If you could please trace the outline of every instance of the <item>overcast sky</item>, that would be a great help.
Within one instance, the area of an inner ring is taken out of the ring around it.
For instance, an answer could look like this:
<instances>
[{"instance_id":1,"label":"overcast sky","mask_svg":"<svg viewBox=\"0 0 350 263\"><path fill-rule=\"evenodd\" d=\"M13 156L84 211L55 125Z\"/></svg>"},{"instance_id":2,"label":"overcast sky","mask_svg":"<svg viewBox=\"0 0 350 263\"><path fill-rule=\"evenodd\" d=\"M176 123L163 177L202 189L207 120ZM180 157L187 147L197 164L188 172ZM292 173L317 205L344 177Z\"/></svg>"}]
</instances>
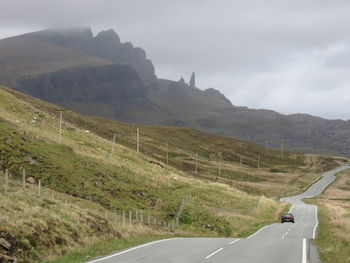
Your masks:
<instances>
[{"instance_id":1,"label":"overcast sky","mask_svg":"<svg viewBox=\"0 0 350 263\"><path fill-rule=\"evenodd\" d=\"M301 112L329 118L350 119L350 1L346 0L240 0L111 0L0 0L0 38L54 26L91 26L95 32L104 29L114 29L120 36L123 41L129 41L145 49L149 58L153 61L158 77L176 80L182 76L188 80L192 71L196 71L198 88L204 89L211 87L218 89L228 97L234 105L271 109L287 114Z\"/></svg>"}]
</instances>

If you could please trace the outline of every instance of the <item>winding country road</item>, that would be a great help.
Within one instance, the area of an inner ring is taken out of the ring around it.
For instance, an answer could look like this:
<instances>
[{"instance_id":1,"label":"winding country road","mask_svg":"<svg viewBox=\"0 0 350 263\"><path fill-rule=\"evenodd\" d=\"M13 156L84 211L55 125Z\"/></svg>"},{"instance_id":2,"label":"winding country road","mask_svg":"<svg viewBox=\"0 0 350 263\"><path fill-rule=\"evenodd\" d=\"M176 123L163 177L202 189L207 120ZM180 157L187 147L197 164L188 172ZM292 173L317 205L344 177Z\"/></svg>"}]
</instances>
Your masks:
<instances>
[{"instance_id":1,"label":"winding country road","mask_svg":"<svg viewBox=\"0 0 350 263\"><path fill-rule=\"evenodd\" d=\"M318 224L317 215L317 206L305 204L302 200L304 198L309 198L319 194L330 184L335 180L335 174L350 167L347 165L332 171L325 173L319 181L313 185L304 193L296 196L284 198L282 200L293 204L290 211L295 215L296 223L277 223L270 225L264 227L249 237L240 239L230 238L175 238L156 241L132 248L97 259L89 262L110 263L164 263L168 262L183 263L189 263L204 262L211 263L216 262L225 263L229 262L242 263L307 263L307 240L315 238Z\"/></svg>"}]
</instances>

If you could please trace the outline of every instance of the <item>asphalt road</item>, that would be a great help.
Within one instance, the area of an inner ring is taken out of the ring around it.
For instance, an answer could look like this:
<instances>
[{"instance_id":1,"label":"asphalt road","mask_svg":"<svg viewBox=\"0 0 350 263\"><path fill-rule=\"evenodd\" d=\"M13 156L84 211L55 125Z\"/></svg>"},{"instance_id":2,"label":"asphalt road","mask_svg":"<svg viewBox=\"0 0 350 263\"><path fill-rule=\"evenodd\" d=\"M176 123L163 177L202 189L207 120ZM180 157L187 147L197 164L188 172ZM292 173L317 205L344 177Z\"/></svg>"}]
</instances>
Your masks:
<instances>
[{"instance_id":1,"label":"asphalt road","mask_svg":"<svg viewBox=\"0 0 350 263\"><path fill-rule=\"evenodd\" d=\"M317 206L305 204L301 199L312 197L321 193L335 178L334 174L346 169L350 168L348 165L323 174L322 179L309 188L305 193L295 196L281 199L292 204L291 211L295 216L295 224L289 223L277 223L266 226L249 237L240 239L230 238L176 238L156 241L138 246L91 261L90 263L156 263L176 262L177 263L189 263L204 262L211 263L215 262L228 263L228 262L241 263L308 263L308 244L307 239L315 238L318 224L317 215Z\"/></svg>"}]
</instances>

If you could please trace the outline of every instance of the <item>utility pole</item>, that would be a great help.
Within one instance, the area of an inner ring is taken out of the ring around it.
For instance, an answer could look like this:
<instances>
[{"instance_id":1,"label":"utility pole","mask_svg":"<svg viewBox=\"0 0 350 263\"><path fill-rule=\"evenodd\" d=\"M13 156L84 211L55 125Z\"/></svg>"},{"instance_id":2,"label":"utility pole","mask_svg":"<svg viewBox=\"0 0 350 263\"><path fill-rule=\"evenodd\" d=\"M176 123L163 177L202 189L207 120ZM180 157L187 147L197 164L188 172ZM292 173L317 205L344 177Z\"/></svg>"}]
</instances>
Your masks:
<instances>
[{"instance_id":1,"label":"utility pole","mask_svg":"<svg viewBox=\"0 0 350 263\"><path fill-rule=\"evenodd\" d=\"M198 152L196 152L195 165L195 174L198 174Z\"/></svg>"},{"instance_id":2,"label":"utility pole","mask_svg":"<svg viewBox=\"0 0 350 263\"><path fill-rule=\"evenodd\" d=\"M114 132L113 140L112 143L110 155L109 162L112 163L112 161L114 150L115 143L116 137L116 132Z\"/></svg>"},{"instance_id":3,"label":"utility pole","mask_svg":"<svg viewBox=\"0 0 350 263\"><path fill-rule=\"evenodd\" d=\"M284 145L283 144L283 140L281 140L281 151L280 155L281 153L281 158L283 158L283 152L284 148L283 150Z\"/></svg>"},{"instance_id":4,"label":"utility pole","mask_svg":"<svg viewBox=\"0 0 350 263\"><path fill-rule=\"evenodd\" d=\"M59 109L61 110L56 110L60 113L59 126L59 138L58 143L61 144L62 142L62 124L63 112L67 110L64 109Z\"/></svg>"},{"instance_id":5,"label":"utility pole","mask_svg":"<svg viewBox=\"0 0 350 263\"><path fill-rule=\"evenodd\" d=\"M139 153L139 127L137 127L137 153Z\"/></svg>"},{"instance_id":6,"label":"utility pole","mask_svg":"<svg viewBox=\"0 0 350 263\"><path fill-rule=\"evenodd\" d=\"M221 172L221 156L219 159L219 175L218 182L220 182Z\"/></svg>"},{"instance_id":7,"label":"utility pole","mask_svg":"<svg viewBox=\"0 0 350 263\"><path fill-rule=\"evenodd\" d=\"M167 140L166 147L166 162L168 166L169 163L169 147L168 142Z\"/></svg>"}]
</instances>

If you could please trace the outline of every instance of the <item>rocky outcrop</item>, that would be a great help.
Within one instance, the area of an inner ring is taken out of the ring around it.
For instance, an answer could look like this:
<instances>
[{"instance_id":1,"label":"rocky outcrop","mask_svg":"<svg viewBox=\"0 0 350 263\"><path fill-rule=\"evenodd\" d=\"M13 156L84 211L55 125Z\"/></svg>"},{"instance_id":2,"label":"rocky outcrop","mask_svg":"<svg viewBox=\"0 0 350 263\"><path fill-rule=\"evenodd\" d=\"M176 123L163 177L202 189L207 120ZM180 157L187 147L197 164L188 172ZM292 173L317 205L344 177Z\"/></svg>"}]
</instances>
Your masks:
<instances>
[{"instance_id":1,"label":"rocky outcrop","mask_svg":"<svg viewBox=\"0 0 350 263\"><path fill-rule=\"evenodd\" d=\"M72 48L80 50L88 54L119 64L124 64L132 66L146 84L156 80L155 70L151 61L147 59L145 51L138 47L134 47L130 42L122 43L118 35L112 30L103 31L99 33L94 37L90 28L53 28L20 36L22 37L29 38L55 44L60 46Z\"/></svg>"},{"instance_id":2,"label":"rocky outcrop","mask_svg":"<svg viewBox=\"0 0 350 263\"><path fill-rule=\"evenodd\" d=\"M195 88L196 86L195 76L195 72L193 72L190 79L189 85L191 88Z\"/></svg>"},{"instance_id":3,"label":"rocky outcrop","mask_svg":"<svg viewBox=\"0 0 350 263\"><path fill-rule=\"evenodd\" d=\"M119 36L112 30L100 32L94 39L95 45L95 51L94 55L101 58L117 63L129 64L134 68L143 80L147 83L151 82L156 80L155 70L151 61L146 58L146 52L142 49L138 47L135 48L130 42L121 43Z\"/></svg>"},{"instance_id":4,"label":"rocky outcrop","mask_svg":"<svg viewBox=\"0 0 350 263\"><path fill-rule=\"evenodd\" d=\"M220 91L213 88L209 88L203 91L203 93L212 98L214 98L214 97L223 101L233 106L230 101L230 100L225 97L225 95L220 92Z\"/></svg>"},{"instance_id":5,"label":"rocky outcrop","mask_svg":"<svg viewBox=\"0 0 350 263\"><path fill-rule=\"evenodd\" d=\"M127 65L108 65L106 66L84 66L65 69L50 73L45 73L35 76L24 76L17 80L15 88L18 90L44 100L55 103L84 114L95 116L103 116L114 119L124 116L130 108L136 104L142 111L142 105L146 104L150 105L147 92L142 81L133 68Z\"/></svg>"}]
</instances>

